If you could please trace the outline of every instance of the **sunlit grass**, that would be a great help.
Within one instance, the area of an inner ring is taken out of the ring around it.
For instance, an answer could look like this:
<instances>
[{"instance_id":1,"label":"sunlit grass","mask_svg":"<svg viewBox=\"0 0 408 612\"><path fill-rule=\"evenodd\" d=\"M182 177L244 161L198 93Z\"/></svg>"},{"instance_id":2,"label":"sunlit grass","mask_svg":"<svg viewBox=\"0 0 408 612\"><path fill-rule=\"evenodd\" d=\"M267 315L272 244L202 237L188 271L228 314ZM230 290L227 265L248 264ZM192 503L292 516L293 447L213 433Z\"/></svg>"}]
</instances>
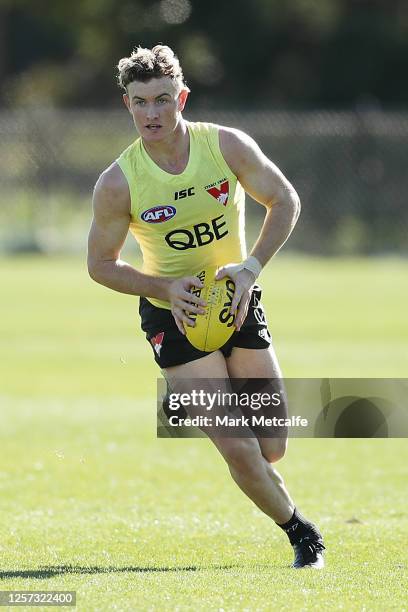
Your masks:
<instances>
[{"instance_id":1,"label":"sunlit grass","mask_svg":"<svg viewBox=\"0 0 408 612\"><path fill-rule=\"evenodd\" d=\"M17 258L0 260L2 291L1 341L0 514L0 588L77 590L78 610L323 610L329 608L351 610L402 610L407 605L404 584L408 562L406 547L408 524L406 509L407 449L406 440L293 440L279 467L300 509L319 523L327 542L327 568L322 572L295 572L288 568L293 554L283 533L242 495L230 478L222 460L208 440L155 439L155 379L159 372L138 325L138 298L115 294L89 281L82 259ZM285 374L298 377L345 376L405 376L408 370L406 314L408 263L398 260L319 260L278 257L261 280L270 325Z\"/></svg>"}]
</instances>

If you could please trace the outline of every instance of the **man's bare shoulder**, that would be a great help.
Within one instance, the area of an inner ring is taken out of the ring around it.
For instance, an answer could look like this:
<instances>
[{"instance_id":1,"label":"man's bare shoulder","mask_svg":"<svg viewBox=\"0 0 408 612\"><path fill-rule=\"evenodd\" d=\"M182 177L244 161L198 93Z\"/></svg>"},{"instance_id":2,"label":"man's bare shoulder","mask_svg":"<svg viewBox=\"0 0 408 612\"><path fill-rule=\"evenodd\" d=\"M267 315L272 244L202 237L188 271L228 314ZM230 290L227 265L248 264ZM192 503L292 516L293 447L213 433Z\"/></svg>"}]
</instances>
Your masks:
<instances>
[{"instance_id":1,"label":"man's bare shoulder","mask_svg":"<svg viewBox=\"0 0 408 612\"><path fill-rule=\"evenodd\" d=\"M227 163L233 172L238 176L244 168L261 160L263 155L259 147L252 137L239 129L223 126L219 126L219 139L220 149Z\"/></svg>"},{"instance_id":2,"label":"man's bare shoulder","mask_svg":"<svg viewBox=\"0 0 408 612\"><path fill-rule=\"evenodd\" d=\"M101 173L95 186L95 190L101 191L110 194L119 196L129 194L129 189L127 180L125 176L117 162L114 162Z\"/></svg>"},{"instance_id":3,"label":"man's bare shoulder","mask_svg":"<svg viewBox=\"0 0 408 612\"><path fill-rule=\"evenodd\" d=\"M130 195L128 183L126 178L117 162L113 162L109 167L102 172L97 181L94 190L94 205L102 209L106 212L111 212L115 211L119 213L124 212L130 213Z\"/></svg>"}]
</instances>

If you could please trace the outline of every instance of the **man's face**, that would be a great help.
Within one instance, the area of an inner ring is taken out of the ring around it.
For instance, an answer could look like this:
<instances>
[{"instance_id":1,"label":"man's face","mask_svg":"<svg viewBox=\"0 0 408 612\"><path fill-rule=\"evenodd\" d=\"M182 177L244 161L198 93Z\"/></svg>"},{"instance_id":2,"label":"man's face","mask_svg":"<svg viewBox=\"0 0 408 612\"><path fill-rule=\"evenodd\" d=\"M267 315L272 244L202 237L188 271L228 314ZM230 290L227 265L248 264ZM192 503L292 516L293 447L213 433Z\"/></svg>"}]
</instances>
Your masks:
<instances>
[{"instance_id":1,"label":"man's face","mask_svg":"<svg viewBox=\"0 0 408 612\"><path fill-rule=\"evenodd\" d=\"M146 83L135 81L127 86L127 94L123 94L124 101L133 118L135 126L142 138L148 142L160 141L170 135L176 128L180 119L180 114L184 107L188 94L187 88L180 91L175 82L169 77L153 78Z\"/></svg>"}]
</instances>

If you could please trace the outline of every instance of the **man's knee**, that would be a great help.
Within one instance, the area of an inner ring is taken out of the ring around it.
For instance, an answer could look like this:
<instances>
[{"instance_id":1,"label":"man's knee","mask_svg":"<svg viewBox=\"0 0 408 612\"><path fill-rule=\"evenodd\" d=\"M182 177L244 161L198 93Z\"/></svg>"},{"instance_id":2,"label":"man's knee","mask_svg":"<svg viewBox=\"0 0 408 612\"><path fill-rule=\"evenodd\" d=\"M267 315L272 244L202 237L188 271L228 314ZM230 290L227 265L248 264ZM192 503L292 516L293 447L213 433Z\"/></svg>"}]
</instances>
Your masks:
<instances>
[{"instance_id":1,"label":"man's knee","mask_svg":"<svg viewBox=\"0 0 408 612\"><path fill-rule=\"evenodd\" d=\"M270 463L274 463L278 461L283 458L286 452L287 446L287 438L280 438L266 439L264 438L260 443L261 447L261 451L264 458Z\"/></svg>"},{"instance_id":2,"label":"man's knee","mask_svg":"<svg viewBox=\"0 0 408 612\"><path fill-rule=\"evenodd\" d=\"M230 469L255 477L257 472L261 469L261 456L258 443L255 439L249 438L232 438L223 441L218 447L221 452Z\"/></svg>"}]
</instances>

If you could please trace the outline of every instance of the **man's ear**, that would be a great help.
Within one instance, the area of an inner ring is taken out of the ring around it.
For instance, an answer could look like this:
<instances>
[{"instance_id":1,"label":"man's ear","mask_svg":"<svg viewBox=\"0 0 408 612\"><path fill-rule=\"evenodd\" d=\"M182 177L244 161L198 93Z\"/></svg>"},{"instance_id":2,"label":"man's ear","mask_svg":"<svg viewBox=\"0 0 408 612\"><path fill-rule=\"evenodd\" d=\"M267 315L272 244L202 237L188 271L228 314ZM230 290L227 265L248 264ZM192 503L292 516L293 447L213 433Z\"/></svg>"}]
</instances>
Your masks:
<instances>
[{"instance_id":1,"label":"man's ear","mask_svg":"<svg viewBox=\"0 0 408 612\"><path fill-rule=\"evenodd\" d=\"M122 97L124 103L130 113L131 113L130 104L129 96L126 92Z\"/></svg>"},{"instance_id":2,"label":"man's ear","mask_svg":"<svg viewBox=\"0 0 408 612\"><path fill-rule=\"evenodd\" d=\"M178 109L180 112L183 111L186 104L187 99L190 92L189 88L184 88L180 93L178 99Z\"/></svg>"}]
</instances>

